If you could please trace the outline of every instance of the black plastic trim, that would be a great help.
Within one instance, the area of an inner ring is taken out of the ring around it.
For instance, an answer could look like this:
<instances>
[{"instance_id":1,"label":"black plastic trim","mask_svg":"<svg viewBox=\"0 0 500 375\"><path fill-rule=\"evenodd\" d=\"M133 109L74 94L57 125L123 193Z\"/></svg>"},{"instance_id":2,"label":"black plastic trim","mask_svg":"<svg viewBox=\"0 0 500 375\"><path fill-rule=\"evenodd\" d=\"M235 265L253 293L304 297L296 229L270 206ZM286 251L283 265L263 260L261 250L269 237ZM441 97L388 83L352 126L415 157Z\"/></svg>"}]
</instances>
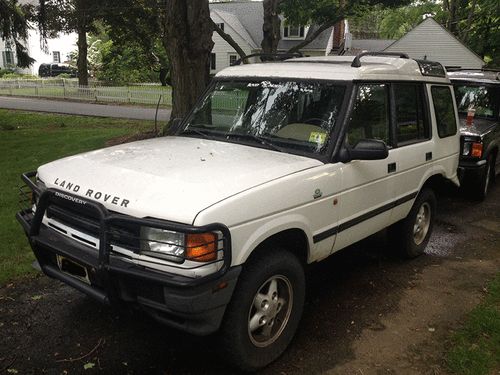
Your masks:
<instances>
[{"instance_id":1,"label":"black plastic trim","mask_svg":"<svg viewBox=\"0 0 500 375\"><path fill-rule=\"evenodd\" d=\"M396 200L371 211L357 217L353 219L331 228L323 232L313 236L313 242L316 243L328 238L352 227L361 223L378 215L394 208L415 198L419 194L416 192L405 196Z\"/></svg>"}]
</instances>

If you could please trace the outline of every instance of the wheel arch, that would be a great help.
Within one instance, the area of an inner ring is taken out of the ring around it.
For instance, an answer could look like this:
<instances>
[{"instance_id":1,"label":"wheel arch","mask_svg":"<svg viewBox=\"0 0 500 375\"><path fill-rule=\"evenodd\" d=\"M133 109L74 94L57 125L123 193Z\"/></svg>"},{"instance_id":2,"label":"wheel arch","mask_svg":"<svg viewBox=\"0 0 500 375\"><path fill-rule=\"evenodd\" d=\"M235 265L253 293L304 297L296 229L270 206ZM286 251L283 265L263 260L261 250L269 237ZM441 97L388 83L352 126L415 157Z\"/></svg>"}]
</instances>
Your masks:
<instances>
[{"instance_id":1,"label":"wheel arch","mask_svg":"<svg viewBox=\"0 0 500 375\"><path fill-rule=\"evenodd\" d=\"M241 263L246 263L255 257L261 256L274 248L281 248L295 255L300 261L304 265L308 263L311 248L310 239L303 228L293 226L273 233L269 233L265 236L262 236L259 241L253 244L244 254L244 259L241 259Z\"/></svg>"},{"instance_id":2,"label":"wheel arch","mask_svg":"<svg viewBox=\"0 0 500 375\"><path fill-rule=\"evenodd\" d=\"M430 188L434 193L438 195L447 189L449 189L450 185L451 185L450 180L445 177L444 174L437 172L427 177L427 178L422 185L419 190L419 194L423 189L428 188Z\"/></svg>"}]
</instances>

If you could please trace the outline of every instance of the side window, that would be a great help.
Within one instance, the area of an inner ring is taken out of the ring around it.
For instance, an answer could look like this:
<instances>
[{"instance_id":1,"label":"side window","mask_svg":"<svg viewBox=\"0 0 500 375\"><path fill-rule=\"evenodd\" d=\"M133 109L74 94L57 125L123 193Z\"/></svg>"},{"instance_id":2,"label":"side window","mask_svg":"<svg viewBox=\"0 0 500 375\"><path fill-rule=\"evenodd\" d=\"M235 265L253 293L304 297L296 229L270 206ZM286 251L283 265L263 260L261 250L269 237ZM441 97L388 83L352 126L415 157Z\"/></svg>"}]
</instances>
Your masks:
<instances>
[{"instance_id":1,"label":"side window","mask_svg":"<svg viewBox=\"0 0 500 375\"><path fill-rule=\"evenodd\" d=\"M432 96L438 131L438 133L441 138L453 135L455 135L457 131L456 121L453 103L453 96L449 86L432 86L431 90Z\"/></svg>"},{"instance_id":2,"label":"side window","mask_svg":"<svg viewBox=\"0 0 500 375\"><path fill-rule=\"evenodd\" d=\"M423 86L415 84L393 84L396 122L396 135L398 144L412 143L430 138L429 126L424 114Z\"/></svg>"},{"instance_id":3,"label":"side window","mask_svg":"<svg viewBox=\"0 0 500 375\"><path fill-rule=\"evenodd\" d=\"M375 139L384 141L388 145L390 144L389 139L388 93L388 89L387 85L381 84L364 84L359 87L355 105L352 112L347 132L347 136L346 140L348 145L353 146L359 141L363 139Z\"/></svg>"}]
</instances>

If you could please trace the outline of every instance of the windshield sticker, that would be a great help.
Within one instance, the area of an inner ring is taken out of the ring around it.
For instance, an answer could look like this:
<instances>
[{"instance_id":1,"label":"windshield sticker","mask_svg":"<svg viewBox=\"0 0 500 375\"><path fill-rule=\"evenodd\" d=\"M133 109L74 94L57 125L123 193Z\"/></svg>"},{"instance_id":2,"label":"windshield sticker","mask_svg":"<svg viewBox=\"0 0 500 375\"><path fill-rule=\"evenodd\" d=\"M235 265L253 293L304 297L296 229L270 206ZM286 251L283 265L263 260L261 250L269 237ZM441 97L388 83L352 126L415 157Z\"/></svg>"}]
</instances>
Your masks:
<instances>
[{"instance_id":1,"label":"windshield sticker","mask_svg":"<svg viewBox=\"0 0 500 375\"><path fill-rule=\"evenodd\" d=\"M309 138L309 142L316 143L321 146L325 143L326 137L326 133L320 132L311 132Z\"/></svg>"}]
</instances>

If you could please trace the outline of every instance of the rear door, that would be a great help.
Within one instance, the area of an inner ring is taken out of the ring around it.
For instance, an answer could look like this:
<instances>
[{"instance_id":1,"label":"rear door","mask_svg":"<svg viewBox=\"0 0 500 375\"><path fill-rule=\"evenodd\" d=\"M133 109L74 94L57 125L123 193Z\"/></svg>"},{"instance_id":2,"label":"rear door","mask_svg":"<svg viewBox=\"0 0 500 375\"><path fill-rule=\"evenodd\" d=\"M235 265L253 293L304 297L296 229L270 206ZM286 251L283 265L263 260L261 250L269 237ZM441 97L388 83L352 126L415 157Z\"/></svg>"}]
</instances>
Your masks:
<instances>
[{"instance_id":1,"label":"rear door","mask_svg":"<svg viewBox=\"0 0 500 375\"><path fill-rule=\"evenodd\" d=\"M392 221L397 221L406 217L417 195L421 182L428 176L432 174L432 165L437 156L435 150L435 144L432 139L430 111L426 98L427 94L424 83L403 82L391 84L392 115L394 127L394 148L392 152L395 158L396 168L394 175L394 185L396 202L393 212Z\"/></svg>"}]
</instances>

